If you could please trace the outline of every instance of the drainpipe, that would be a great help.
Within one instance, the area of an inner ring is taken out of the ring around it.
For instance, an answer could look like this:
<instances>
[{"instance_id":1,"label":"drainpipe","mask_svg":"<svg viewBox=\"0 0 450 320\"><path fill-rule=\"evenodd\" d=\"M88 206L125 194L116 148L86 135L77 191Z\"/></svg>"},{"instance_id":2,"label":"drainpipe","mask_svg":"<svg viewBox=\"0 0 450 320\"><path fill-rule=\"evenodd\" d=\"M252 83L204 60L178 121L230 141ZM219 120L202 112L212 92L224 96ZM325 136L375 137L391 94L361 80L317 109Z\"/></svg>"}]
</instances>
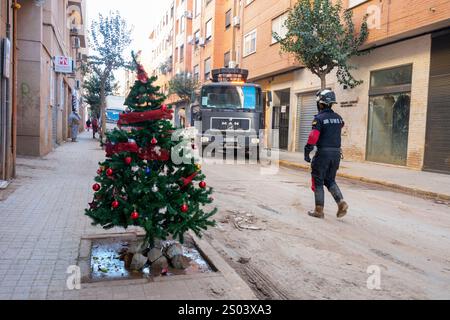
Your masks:
<instances>
[{"instance_id":1,"label":"drainpipe","mask_svg":"<svg viewBox=\"0 0 450 320\"><path fill-rule=\"evenodd\" d=\"M17 0L13 0L12 9L13 7L13 15L12 38L12 78L10 83L12 88L11 93L11 113L12 117L11 124L11 142L12 166L13 169L12 176L16 176L16 164L17 142L17 62L18 58L17 53L18 26L18 11L20 8L20 4L18 4Z\"/></svg>"},{"instance_id":2,"label":"drainpipe","mask_svg":"<svg viewBox=\"0 0 450 320\"><path fill-rule=\"evenodd\" d=\"M1 166L1 175L0 180L4 181L8 179L7 168L7 152L8 138L9 116L8 108L9 104L9 87L8 80L2 73L0 76L1 89L0 114L0 125L1 148L0 152L1 156L0 162ZM6 39L3 39L0 47L2 51L2 55L1 53L2 60L6 62L4 55L6 52L6 40L10 38L11 30L10 4L10 0L8 0L7 3L6 35Z\"/></svg>"}]
</instances>

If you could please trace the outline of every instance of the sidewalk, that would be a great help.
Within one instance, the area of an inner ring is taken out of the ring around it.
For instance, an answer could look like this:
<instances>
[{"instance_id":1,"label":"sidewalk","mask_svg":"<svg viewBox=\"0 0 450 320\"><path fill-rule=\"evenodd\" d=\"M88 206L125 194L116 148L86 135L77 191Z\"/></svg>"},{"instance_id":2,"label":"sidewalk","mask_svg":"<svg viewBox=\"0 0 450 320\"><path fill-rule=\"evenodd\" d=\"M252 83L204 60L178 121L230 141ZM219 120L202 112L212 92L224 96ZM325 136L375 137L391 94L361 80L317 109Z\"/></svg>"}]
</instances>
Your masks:
<instances>
[{"instance_id":1,"label":"sidewalk","mask_svg":"<svg viewBox=\"0 0 450 320\"><path fill-rule=\"evenodd\" d=\"M98 142L91 139L91 134L85 133L80 136L79 143L66 143L44 158L18 158L18 177L8 188L0 199L0 299L163 299L195 300L200 299L256 299L252 291L227 263L203 239L199 244L220 272L198 277L192 276L169 277L154 282L147 280L130 281L126 280L94 283L81 285L81 290L68 290L66 283L69 276L66 272L69 266L77 265L82 237L108 233L122 233L124 229L114 229L106 231L99 227L92 226L89 218L84 215L84 210L92 196L92 183L100 161L104 158L104 153L100 148ZM125 232L132 232L138 230L131 228Z\"/></svg>"},{"instance_id":2,"label":"sidewalk","mask_svg":"<svg viewBox=\"0 0 450 320\"><path fill-rule=\"evenodd\" d=\"M338 175L341 177L389 187L405 192L416 195L424 196L442 200L450 200L450 175L420 171L410 169L401 167L374 163L370 162L356 162L343 160ZM304 157L303 153L297 153L280 151L280 166L300 169L305 170L310 170L310 165L304 161Z\"/></svg>"}]
</instances>

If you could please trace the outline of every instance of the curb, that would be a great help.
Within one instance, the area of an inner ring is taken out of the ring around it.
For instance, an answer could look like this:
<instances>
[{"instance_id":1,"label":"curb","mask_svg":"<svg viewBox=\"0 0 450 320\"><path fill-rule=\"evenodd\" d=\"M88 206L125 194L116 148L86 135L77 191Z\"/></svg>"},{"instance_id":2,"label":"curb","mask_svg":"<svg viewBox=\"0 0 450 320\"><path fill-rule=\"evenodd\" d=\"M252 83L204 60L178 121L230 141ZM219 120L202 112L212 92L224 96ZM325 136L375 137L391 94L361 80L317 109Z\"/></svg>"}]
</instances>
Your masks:
<instances>
[{"instance_id":1,"label":"curb","mask_svg":"<svg viewBox=\"0 0 450 320\"><path fill-rule=\"evenodd\" d=\"M353 175L341 172L337 172L337 176L344 178L382 186L391 188L401 192L416 196L424 197L433 199L438 200L450 201L450 195L433 192L405 186L385 181L379 180L358 176ZM279 160L278 163L280 166L289 168L294 169L298 169L306 171L310 171L310 166L289 161L285 160Z\"/></svg>"}]
</instances>

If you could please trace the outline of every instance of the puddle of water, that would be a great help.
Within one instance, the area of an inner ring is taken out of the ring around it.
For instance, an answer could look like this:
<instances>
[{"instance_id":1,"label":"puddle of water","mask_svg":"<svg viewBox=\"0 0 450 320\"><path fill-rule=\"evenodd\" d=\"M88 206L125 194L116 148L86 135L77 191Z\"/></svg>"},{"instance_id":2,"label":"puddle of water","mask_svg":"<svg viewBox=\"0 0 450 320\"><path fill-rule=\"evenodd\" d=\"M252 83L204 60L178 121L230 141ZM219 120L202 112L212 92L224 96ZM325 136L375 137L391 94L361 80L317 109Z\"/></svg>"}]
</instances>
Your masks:
<instances>
[{"instance_id":1,"label":"puddle of water","mask_svg":"<svg viewBox=\"0 0 450 320\"><path fill-rule=\"evenodd\" d=\"M128 254L128 249L136 244L138 240L111 238L106 239L93 240L92 246L90 263L91 267L91 281L97 281L114 280L137 279L163 277L168 277L178 275L191 275L215 272L209 264L203 257L192 241L187 241L183 246L183 254L189 261L189 266L183 270L175 269L169 266L167 274L161 275L162 270L155 267L151 268L144 268L143 271L131 271L126 268L132 258L131 254ZM125 260L129 260L127 264Z\"/></svg>"}]
</instances>

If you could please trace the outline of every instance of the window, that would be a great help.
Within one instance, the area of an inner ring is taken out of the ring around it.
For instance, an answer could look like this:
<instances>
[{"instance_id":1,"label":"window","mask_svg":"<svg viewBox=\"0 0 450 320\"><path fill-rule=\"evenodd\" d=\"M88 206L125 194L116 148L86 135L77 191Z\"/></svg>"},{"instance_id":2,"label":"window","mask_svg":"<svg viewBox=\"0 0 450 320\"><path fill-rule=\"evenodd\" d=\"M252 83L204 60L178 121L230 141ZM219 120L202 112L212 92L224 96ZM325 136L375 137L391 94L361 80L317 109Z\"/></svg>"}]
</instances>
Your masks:
<instances>
[{"instance_id":1,"label":"window","mask_svg":"<svg viewBox=\"0 0 450 320\"><path fill-rule=\"evenodd\" d=\"M256 48L257 32L256 30L253 31L244 36L244 57L256 52Z\"/></svg>"},{"instance_id":2,"label":"window","mask_svg":"<svg viewBox=\"0 0 450 320\"><path fill-rule=\"evenodd\" d=\"M185 30L186 26L186 22L184 17L183 16L180 20L180 33L183 33Z\"/></svg>"},{"instance_id":3,"label":"window","mask_svg":"<svg viewBox=\"0 0 450 320\"><path fill-rule=\"evenodd\" d=\"M231 55L230 51L229 51L225 53L224 56L224 67L226 68L230 67L229 66Z\"/></svg>"},{"instance_id":4,"label":"window","mask_svg":"<svg viewBox=\"0 0 450 320\"><path fill-rule=\"evenodd\" d=\"M204 62L204 77L205 81L209 80L210 76L211 68L211 58L207 58Z\"/></svg>"},{"instance_id":5,"label":"window","mask_svg":"<svg viewBox=\"0 0 450 320\"><path fill-rule=\"evenodd\" d=\"M410 117L411 92L412 70L412 65L407 65L388 69L371 72L371 80L369 96L369 118L367 140L367 160L398 165L406 165L407 161L408 141Z\"/></svg>"},{"instance_id":6,"label":"window","mask_svg":"<svg viewBox=\"0 0 450 320\"><path fill-rule=\"evenodd\" d=\"M285 27L285 23L288 17L288 13L286 13L272 20L272 34L275 33L279 35L280 37L285 38L286 35L288 31L286 25ZM272 35L272 44L278 43L277 42L277 41Z\"/></svg>"},{"instance_id":7,"label":"window","mask_svg":"<svg viewBox=\"0 0 450 320\"><path fill-rule=\"evenodd\" d=\"M183 62L184 60L184 45L181 45L180 48L180 62Z\"/></svg>"},{"instance_id":8,"label":"window","mask_svg":"<svg viewBox=\"0 0 450 320\"><path fill-rule=\"evenodd\" d=\"M194 7L194 11L195 17L199 16L201 13L202 0L195 0Z\"/></svg>"},{"instance_id":9,"label":"window","mask_svg":"<svg viewBox=\"0 0 450 320\"><path fill-rule=\"evenodd\" d=\"M199 82L200 79L199 78L200 69L199 71L199 65L195 65L197 66L194 66L193 70L193 74L194 80L195 82Z\"/></svg>"},{"instance_id":10,"label":"window","mask_svg":"<svg viewBox=\"0 0 450 320\"><path fill-rule=\"evenodd\" d=\"M230 10L226 12L225 21L225 29L227 29L231 26L232 14L231 8Z\"/></svg>"},{"instance_id":11,"label":"window","mask_svg":"<svg viewBox=\"0 0 450 320\"><path fill-rule=\"evenodd\" d=\"M197 30L194 35L194 40L196 45L197 44L199 43L200 35L200 30Z\"/></svg>"},{"instance_id":12,"label":"window","mask_svg":"<svg viewBox=\"0 0 450 320\"><path fill-rule=\"evenodd\" d=\"M411 84L412 74L412 65L403 66L394 68L371 72L371 81L370 85L371 89L377 89L385 87L402 86Z\"/></svg>"},{"instance_id":13,"label":"window","mask_svg":"<svg viewBox=\"0 0 450 320\"><path fill-rule=\"evenodd\" d=\"M358 5L368 1L369 0L349 0L349 4L348 7L349 9L354 7L358 6Z\"/></svg>"},{"instance_id":14,"label":"window","mask_svg":"<svg viewBox=\"0 0 450 320\"><path fill-rule=\"evenodd\" d=\"M210 20L206 22L206 27L205 40L210 40L212 37L212 19L210 19Z\"/></svg>"}]
</instances>

